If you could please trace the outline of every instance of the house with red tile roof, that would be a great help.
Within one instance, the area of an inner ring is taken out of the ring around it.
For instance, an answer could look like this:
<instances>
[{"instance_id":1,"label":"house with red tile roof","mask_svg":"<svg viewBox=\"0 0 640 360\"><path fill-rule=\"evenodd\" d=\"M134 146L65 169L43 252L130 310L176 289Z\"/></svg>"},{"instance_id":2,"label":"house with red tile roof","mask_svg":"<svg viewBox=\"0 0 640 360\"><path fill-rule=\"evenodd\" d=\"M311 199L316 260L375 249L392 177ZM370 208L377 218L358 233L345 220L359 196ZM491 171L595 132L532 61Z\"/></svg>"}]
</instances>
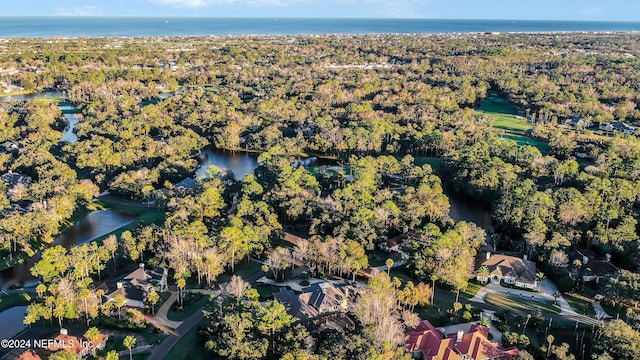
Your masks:
<instances>
[{"instance_id":1,"label":"house with red tile roof","mask_svg":"<svg viewBox=\"0 0 640 360\"><path fill-rule=\"evenodd\" d=\"M20 354L20 356L16 359L19 360L42 360L42 358L32 350L27 350Z\"/></svg>"},{"instance_id":2,"label":"house with red tile roof","mask_svg":"<svg viewBox=\"0 0 640 360\"><path fill-rule=\"evenodd\" d=\"M426 360L484 360L488 359L505 360L509 360L519 352L517 348L504 349L498 344L488 339L488 328L475 324L471 326L468 334L462 331L452 334L447 335L442 331L434 327L427 321L421 321L415 329L407 333L406 345L411 354L414 358Z\"/></svg>"},{"instance_id":3,"label":"house with red tile roof","mask_svg":"<svg viewBox=\"0 0 640 360\"><path fill-rule=\"evenodd\" d=\"M67 329L64 328L60 330L60 334L55 337L48 345L48 350L53 351L69 350L78 357L83 357L89 355L93 349L97 349L101 350L104 349L107 340L109 336L105 334L100 334L95 344L88 340L86 336L82 338L74 336L68 335Z\"/></svg>"}]
</instances>

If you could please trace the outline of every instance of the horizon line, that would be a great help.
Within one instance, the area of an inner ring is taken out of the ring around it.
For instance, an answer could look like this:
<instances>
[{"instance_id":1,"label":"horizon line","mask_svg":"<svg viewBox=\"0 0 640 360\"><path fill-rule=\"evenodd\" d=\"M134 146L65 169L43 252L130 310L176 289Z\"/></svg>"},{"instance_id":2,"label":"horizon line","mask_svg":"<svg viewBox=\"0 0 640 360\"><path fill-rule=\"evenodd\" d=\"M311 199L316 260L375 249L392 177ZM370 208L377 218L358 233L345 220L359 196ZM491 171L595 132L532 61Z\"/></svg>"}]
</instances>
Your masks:
<instances>
[{"instance_id":1,"label":"horizon line","mask_svg":"<svg viewBox=\"0 0 640 360\"><path fill-rule=\"evenodd\" d=\"M458 21L525 21L548 22L608 22L631 23L640 23L640 20L623 20L601 19L596 20L592 19L534 19L512 18L445 18L413 17L336 17L314 16L211 16L183 15L179 16L171 15L166 16L162 15L120 15L86 14L79 15L65 14L39 15L23 15L9 14L7 15L0 15L0 18L16 18L20 17L24 18L28 17L37 18L132 18L183 19L187 18L200 19L271 19L275 20L282 19L314 19L337 20L435 20Z\"/></svg>"}]
</instances>

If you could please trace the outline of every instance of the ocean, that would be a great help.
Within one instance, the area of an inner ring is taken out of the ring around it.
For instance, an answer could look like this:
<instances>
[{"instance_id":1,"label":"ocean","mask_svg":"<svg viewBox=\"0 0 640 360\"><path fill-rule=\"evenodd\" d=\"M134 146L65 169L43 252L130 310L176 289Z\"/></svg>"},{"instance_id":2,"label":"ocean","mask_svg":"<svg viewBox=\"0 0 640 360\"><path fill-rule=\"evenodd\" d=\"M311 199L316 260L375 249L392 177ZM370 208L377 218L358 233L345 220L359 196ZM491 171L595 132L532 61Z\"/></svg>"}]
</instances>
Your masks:
<instances>
[{"instance_id":1,"label":"ocean","mask_svg":"<svg viewBox=\"0 0 640 360\"><path fill-rule=\"evenodd\" d=\"M335 34L426 33L513 32L622 32L640 30L640 22L553 21L511 20L455 20L433 19L356 19L334 18L197 18L175 17L44 17L0 16L0 38L40 37L45 38L62 37L169 36L282 35L317 34Z\"/></svg>"}]
</instances>

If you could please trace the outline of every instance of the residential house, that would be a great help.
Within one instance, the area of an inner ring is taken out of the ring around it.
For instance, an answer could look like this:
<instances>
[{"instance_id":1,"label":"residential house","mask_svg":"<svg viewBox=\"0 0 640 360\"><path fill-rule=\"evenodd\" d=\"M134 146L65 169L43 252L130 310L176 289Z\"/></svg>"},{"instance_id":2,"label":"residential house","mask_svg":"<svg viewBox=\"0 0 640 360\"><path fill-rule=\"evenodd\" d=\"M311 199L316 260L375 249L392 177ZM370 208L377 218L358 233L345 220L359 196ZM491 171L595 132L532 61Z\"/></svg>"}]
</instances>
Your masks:
<instances>
[{"instance_id":1,"label":"residential house","mask_svg":"<svg viewBox=\"0 0 640 360\"><path fill-rule=\"evenodd\" d=\"M160 292L167 291L167 269L159 268L150 270L144 268L144 264L140 264L139 268L128 275L120 281L113 283L107 283L102 287L105 287L105 301L113 301L117 295L123 295L126 301L124 306L145 309L144 301L147 294L153 291Z\"/></svg>"},{"instance_id":2,"label":"residential house","mask_svg":"<svg viewBox=\"0 0 640 360\"><path fill-rule=\"evenodd\" d=\"M20 354L17 358L17 360L42 360L42 358L32 350L26 350Z\"/></svg>"},{"instance_id":3,"label":"residential house","mask_svg":"<svg viewBox=\"0 0 640 360\"><path fill-rule=\"evenodd\" d=\"M417 233L414 231L404 231L403 233L387 240L387 241L378 244L379 249L388 252L392 252L392 251L401 253L401 248L402 244L407 238L411 237L415 237Z\"/></svg>"},{"instance_id":4,"label":"residential house","mask_svg":"<svg viewBox=\"0 0 640 360\"><path fill-rule=\"evenodd\" d=\"M8 172L0 176L0 180L1 180L7 184L7 197L12 198L17 194L23 191L29 187L33 179L30 176L17 173L13 173L10 169Z\"/></svg>"},{"instance_id":5,"label":"residential house","mask_svg":"<svg viewBox=\"0 0 640 360\"><path fill-rule=\"evenodd\" d=\"M476 279L481 282L485 282L490 281L495 282L499 282L503 281L508 284L523 288L533 289L537 288L536 271L535 263L526 259L526 255L523 259L516 257L496 254L492 256L491 252L487 252L485 260L480 263L476 268ZM480 274L479 268L486 267L489 271L488 275Z\"/></svg>"},{"instance_id":6,"label":"residential house","mask_svg":"<svg viewBox=\"0 0 640 360\"><path fill-rule=\"evenodd\" d=\"M620 271L618 267L611 263L611 256L608 252L604 258L594 253L586 252L576 251L578 256L580 256L583 270L582 274L584 283L594 281L598 284L600 280L617 275ZM570 272L569 275L572 278L576 277Z\"/></svg>"},{"instance_id":7,"label":"residential house","mask_svg":"<svg viewBox=\"0 0 640 360\"><path fill-rule=\"evenodd\" d=\"M291 290L283 289L279 292L274 294L274 299L285 306L287 312L301 321L305 321L326 314L340 312L344 313L353 310L353 306L358 302L361 290L355 284L346 280L344 281L335 283L325 282L314 284L302 289L302 293L298 295Z\"/></svg>"},{"instance_id":8,"label":"residential house","mask_svg":"<svg viewBox=\"0 0 640 360\"><path fill-rule=\"evenodd\" d=\"M62 328L57 336L48 345L48 350L53 351L69 350L77 357L83 357L92 353L95 349L100 350L104 349L109 336L105 334L100 334L96 343L93 343L86 338L86 334L82 338L74 336L68 335L67 329Z\"/></svg>"},{"instance_id":9,"label":"residential house","mask_svg":"<svg viewBox=\"0 0 640 360\"><path fill-rule=\"evenodd\" d=\"M406 345L413 358L425 360L483 360L488 359L505 360L509 360L520 351L516 348L504 349L497 343L493 342L488 339L490 329L476 324L471 325L469 332L465 333L461 330L456 333L446 335L443 330L437 329L427 321L421 321L417 327L406 334Z\"/></svg>"},{"instance_id":10,"label":"residential house","mask_svg":"<svg viewBox=\"0 0 640 360\"><path fill-rule=\"evenodd\" d=\"M192 178L186 178L174 185L174 189L181 195L184 195L192 193L195 191L197 185L196 181Z\"/></svg>"},{"instance_id":11,"label":"residential house","mask_svg":"<svg viewBox=\"0 0 640 360\"><path fill-rule=\"evenodd\" d=\"M142 289L146 292L156 291L157 292L163 292L168 290L167 280L168 274L167 269L161 268L149 269L145 269L144 264L140 264L137 269L122 279L135 286Z\"/></svg>"},{"instance_id":12,"label":"residential house","mask_svg":"<svg viewBox=\"0 0 640 360\"><path fill-rule=\"evenodd\" d=\"M575 128L579 128L581 129L593 126L592 122L586 119L577 116L575 117L568 118L563 121L564 125L568 125Z\"/></svg>"},{"instance_id":13,"label":"residential house","mask_svg":"<svg viewBox=\"0 0 640 360\"><path fill-rule=\"evenodd\" d=\"M620 132L626 135L630 135L636 133L638 128L619 121L613 122L601 122L599 125L599 129L604 131L611 132Z\"/></svg>"}]
</instances>

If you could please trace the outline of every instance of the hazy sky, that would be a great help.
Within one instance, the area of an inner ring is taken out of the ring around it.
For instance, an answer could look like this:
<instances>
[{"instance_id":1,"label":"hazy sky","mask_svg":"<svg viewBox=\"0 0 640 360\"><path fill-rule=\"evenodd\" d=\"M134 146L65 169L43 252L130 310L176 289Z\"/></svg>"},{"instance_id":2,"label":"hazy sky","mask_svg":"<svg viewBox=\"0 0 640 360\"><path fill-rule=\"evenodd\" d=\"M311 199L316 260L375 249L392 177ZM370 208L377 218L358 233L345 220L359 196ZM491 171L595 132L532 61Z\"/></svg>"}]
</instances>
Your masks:
<instances>
[{"instance_id":1,"label":"hazy sky","mask_svg":"<svg viewBox=\"0 0 640 360\"><path fill-rule=\"evenodd\" d=\"M512 20L527 19L554 20L603 20L640 21L640 1L634 0L439 0L98 0L36 0L10 1L4 0L0 9L0 15L93 15L116 16L153 16L270 17L344 17L411 18L476 19L508 19Z\"/></svg>"}]
</instances>

